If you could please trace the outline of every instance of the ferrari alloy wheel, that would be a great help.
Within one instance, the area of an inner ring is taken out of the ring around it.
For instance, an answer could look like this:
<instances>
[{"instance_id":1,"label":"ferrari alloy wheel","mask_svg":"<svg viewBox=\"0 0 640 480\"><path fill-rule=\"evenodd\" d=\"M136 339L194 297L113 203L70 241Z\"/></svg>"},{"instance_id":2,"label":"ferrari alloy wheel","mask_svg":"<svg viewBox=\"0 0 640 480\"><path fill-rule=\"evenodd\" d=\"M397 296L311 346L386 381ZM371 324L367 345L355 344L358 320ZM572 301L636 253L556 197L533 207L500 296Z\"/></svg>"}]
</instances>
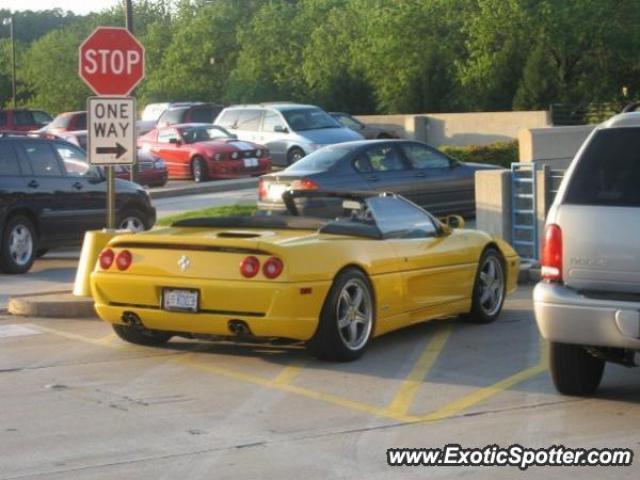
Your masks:
<instances>
[{"instance_id":1,"label":"ferrari alloy wheel","mask_svg":"<svg viewBox=\"0 0 640 480\"><path fill-rule=\"evenodd\" d=\"M32 223L28 218L21 216L14 216L6 224L0 248L0 270L6 273L14 274L27 272L31 267L36 257L37 247L37 238L35 229Z\"/></svg>"},{"instance_id":2,"label":"ferrari alloy wheel","mask_svg":"<svg viewBox=\"0 0 640 480\"><path fill-rule=\"evenodd\" d=\"M372 323L372 312L371 297L367 287L362 280L353 277L343 288L339 298L336 313L339 334L347 348L354 350L360 349L370 336Z\"/></svg>"},{"instance_id":3,"label":"ferrari alloy wheel","mask_svg":"<svg viewBox=\"0 0 640 480\"><path fill-rule=\"evenodd\" d=\"M336 277L323 306L317 329L313 337L308 343L307 347L311 354L321 359L337 361L351 361L360 357L364 352L372 335L375 322L374 299L370 282L363 272L355 268L347 268Z\"/></svg>"},{"instance_id":4,"label":"ferrari alloy wheel","mask_svg":"<svg viewBox=\"0 0 640 480\"><path fill-rule=\"evenodd\" d=\"M469 315L465 316L468 320L477 323L489 323L495 320L500 313L504 302L506 291L506 278L503 261L499 253L493 248L489 248L483 254L480 260L473 291L472 304L472 309Z\"/></svg>"}]
</instances>

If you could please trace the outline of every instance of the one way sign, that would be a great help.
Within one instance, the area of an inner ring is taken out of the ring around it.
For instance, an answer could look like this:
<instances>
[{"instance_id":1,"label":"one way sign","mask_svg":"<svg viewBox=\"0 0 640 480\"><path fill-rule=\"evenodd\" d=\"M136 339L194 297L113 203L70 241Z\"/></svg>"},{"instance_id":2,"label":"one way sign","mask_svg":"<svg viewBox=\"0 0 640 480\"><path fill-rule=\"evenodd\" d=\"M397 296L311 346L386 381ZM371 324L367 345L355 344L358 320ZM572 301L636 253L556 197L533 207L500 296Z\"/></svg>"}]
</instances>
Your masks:
<instances>
[{"instance_id":1,"label":"one way sign","mask_svg":"<svg viewBox=\"0 0 640 480\"><path fill-rule=\"evenodd\" d=\"M127 164L134 164L136 156L136 129L135 122L136 118L135 99L128 97L90 97L87 102L88 120L88 150L90 163L100 165Z\"/></svg>"}]
</instances>

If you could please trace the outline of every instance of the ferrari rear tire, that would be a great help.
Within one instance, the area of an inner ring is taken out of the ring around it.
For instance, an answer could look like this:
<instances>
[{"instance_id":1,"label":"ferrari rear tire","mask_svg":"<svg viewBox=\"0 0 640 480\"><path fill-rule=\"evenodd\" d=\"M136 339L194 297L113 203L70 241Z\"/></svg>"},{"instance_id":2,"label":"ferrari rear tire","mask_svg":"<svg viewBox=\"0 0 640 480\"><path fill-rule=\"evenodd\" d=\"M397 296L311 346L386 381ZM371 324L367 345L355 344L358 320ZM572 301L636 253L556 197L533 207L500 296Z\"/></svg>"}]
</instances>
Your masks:
<instances>
[{"instance_id":1,"label":"ferrari rear tire","mask_svg":"<svg viewBox=\"0 0 640 480\"><path fill-rule=\"evenodd\" d=\"M488 248L481 256L475 280L472 296L472 307L470 312L462 318L472 323L486 324L495 321L501 312L506 295L506 276L503 259L499 252L494 248Z\"/></svg>"},{"instance_id":2,"label":"ferrari rear tire","mask_svg":"<svg viewBox=\"0 0 640 480\"><path fill-rule=\"evenodd\" d=\"M192 172L193 180L198 183L208 180L208 168L206 163L204 159L198 156L195 156L192 162Z\"/></svg>"},{"instance_id":3,"label":"ferrari rear tire","mask_svg":"<svg viewBox=\"0 0 640 480\"><path fill-rule=\"evenodd\" d=\"M118 337L127 342L134 344L146 346L158 346L166 343L174 336L170 333L146 329L139 327L135 327L117 324L113 324L113 329Z\"/></svg>"},{"instance_id":4,"label":"ferrari rear tire","mask_svg":"<svg viewBox=\"0 0 640 480\"><path fill-rule=\"evenodd\" d=\"M375 304L370 281L363 272L355 268L347 268L336 277L324 303L316 332L307 345L308 352L321 360L338 361L352 361L362 356L368 345L374 329L375 321Z\"/></svg>"}]
</instances>

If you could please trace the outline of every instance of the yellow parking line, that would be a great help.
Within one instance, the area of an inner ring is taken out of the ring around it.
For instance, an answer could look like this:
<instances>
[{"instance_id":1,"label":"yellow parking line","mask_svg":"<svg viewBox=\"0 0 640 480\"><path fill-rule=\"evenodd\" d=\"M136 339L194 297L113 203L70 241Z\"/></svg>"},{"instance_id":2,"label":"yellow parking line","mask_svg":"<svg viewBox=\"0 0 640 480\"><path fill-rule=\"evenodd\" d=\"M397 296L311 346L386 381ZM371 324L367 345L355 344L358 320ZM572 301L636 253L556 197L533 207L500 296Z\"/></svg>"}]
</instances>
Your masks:
<instances>
[{"instance_id":1,"label":"yellow parking line","mask_svg":"<svg viewBox=\"0 0 640 480\"><path fill-rule=\"evenodd\" d=\"M420 417L423 422L435 421L444 419L460 413L465 410L492 397L547 370L548 366L548 343L541 338L540 341L540 355L538 363L535 366L524 369L489 386L478 389L466 396L459 398L452 402L432 412Z\"/></svg>"},{"instance_id":2,"label":"yellow parking line","mask_svg":"<svg viewBox=\"0 0 640 480\"><path fill-rule=\"evenodd\" d=\"M193 359L193 355L187 355L175 359L176 362L183 364L192 368L229 378L259 385L268 388L295 394L333 404L350 409L403 422L415 422L420 418L404 415L391 415L387 413L385 408L347 399L342 397L288 384L276 383L270 379L245 373L230 369L219 367L213 364L200 362Z\"/></svg>"},{"instance_id":3,"label":"yellow parking line","mask_svg":"<svg viewBox=\"0 0 640 480\"><path fill-rule=\"evenodd\" d=\"M307 362L300 360L296 360L282 370L272 381L275 385L276 384L282 385L291 383L291 381L297 377L306 364Z\"/></svg>"},{"instance_id":4,"label":"yellow parking line","mask_svg":"<svg viewBox=\"0 0 640 480\"><path fill-rule=\"evenodd\" d=\"M37 324L36 326L39 330L59 336L70 339L105 347L117 349L123 349L127 347L123 344L117 345L111 343L112 335L100 338L93 338L60 330L47 327Z\"/></svg>"},{"instance_id":5,"label":"yellow parking line","mask_svg":"<svg viewBox=\"0 0 640 480\"><path fill-rule=\"evenodd\" d=\"M444 347L451 332L451 326L449 325L437 331L432 339L428 341L424 350L411 371L401 385L397 393L386 409L387 414L394 416L402 416L406 415L414 401L420 387L423 383L425 378L433 366L436 360Z\"/></svg>"}]
</instances>

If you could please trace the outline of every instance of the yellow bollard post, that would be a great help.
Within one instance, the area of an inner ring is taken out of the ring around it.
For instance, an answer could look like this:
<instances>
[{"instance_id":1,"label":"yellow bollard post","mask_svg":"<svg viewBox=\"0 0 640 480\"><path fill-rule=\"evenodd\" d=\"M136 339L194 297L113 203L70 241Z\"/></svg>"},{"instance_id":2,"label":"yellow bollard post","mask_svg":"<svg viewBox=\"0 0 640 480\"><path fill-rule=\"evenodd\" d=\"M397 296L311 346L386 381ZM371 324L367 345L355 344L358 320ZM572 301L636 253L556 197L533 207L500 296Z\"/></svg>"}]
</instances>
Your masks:
<instances>
[{"instance_id":1,"label":"yellow bollard post","mask_svg":"<svg viewBox=\"0 0 640 480\"><path fill-rule=\"evenodd\" d=\"M91 297L90 276L96 264L100 252L117 233L115 230L108 230L104 230L90 231L86 232L84 239L74 285L73 295L80 296Z\"/></svg>"}]
</instances>

